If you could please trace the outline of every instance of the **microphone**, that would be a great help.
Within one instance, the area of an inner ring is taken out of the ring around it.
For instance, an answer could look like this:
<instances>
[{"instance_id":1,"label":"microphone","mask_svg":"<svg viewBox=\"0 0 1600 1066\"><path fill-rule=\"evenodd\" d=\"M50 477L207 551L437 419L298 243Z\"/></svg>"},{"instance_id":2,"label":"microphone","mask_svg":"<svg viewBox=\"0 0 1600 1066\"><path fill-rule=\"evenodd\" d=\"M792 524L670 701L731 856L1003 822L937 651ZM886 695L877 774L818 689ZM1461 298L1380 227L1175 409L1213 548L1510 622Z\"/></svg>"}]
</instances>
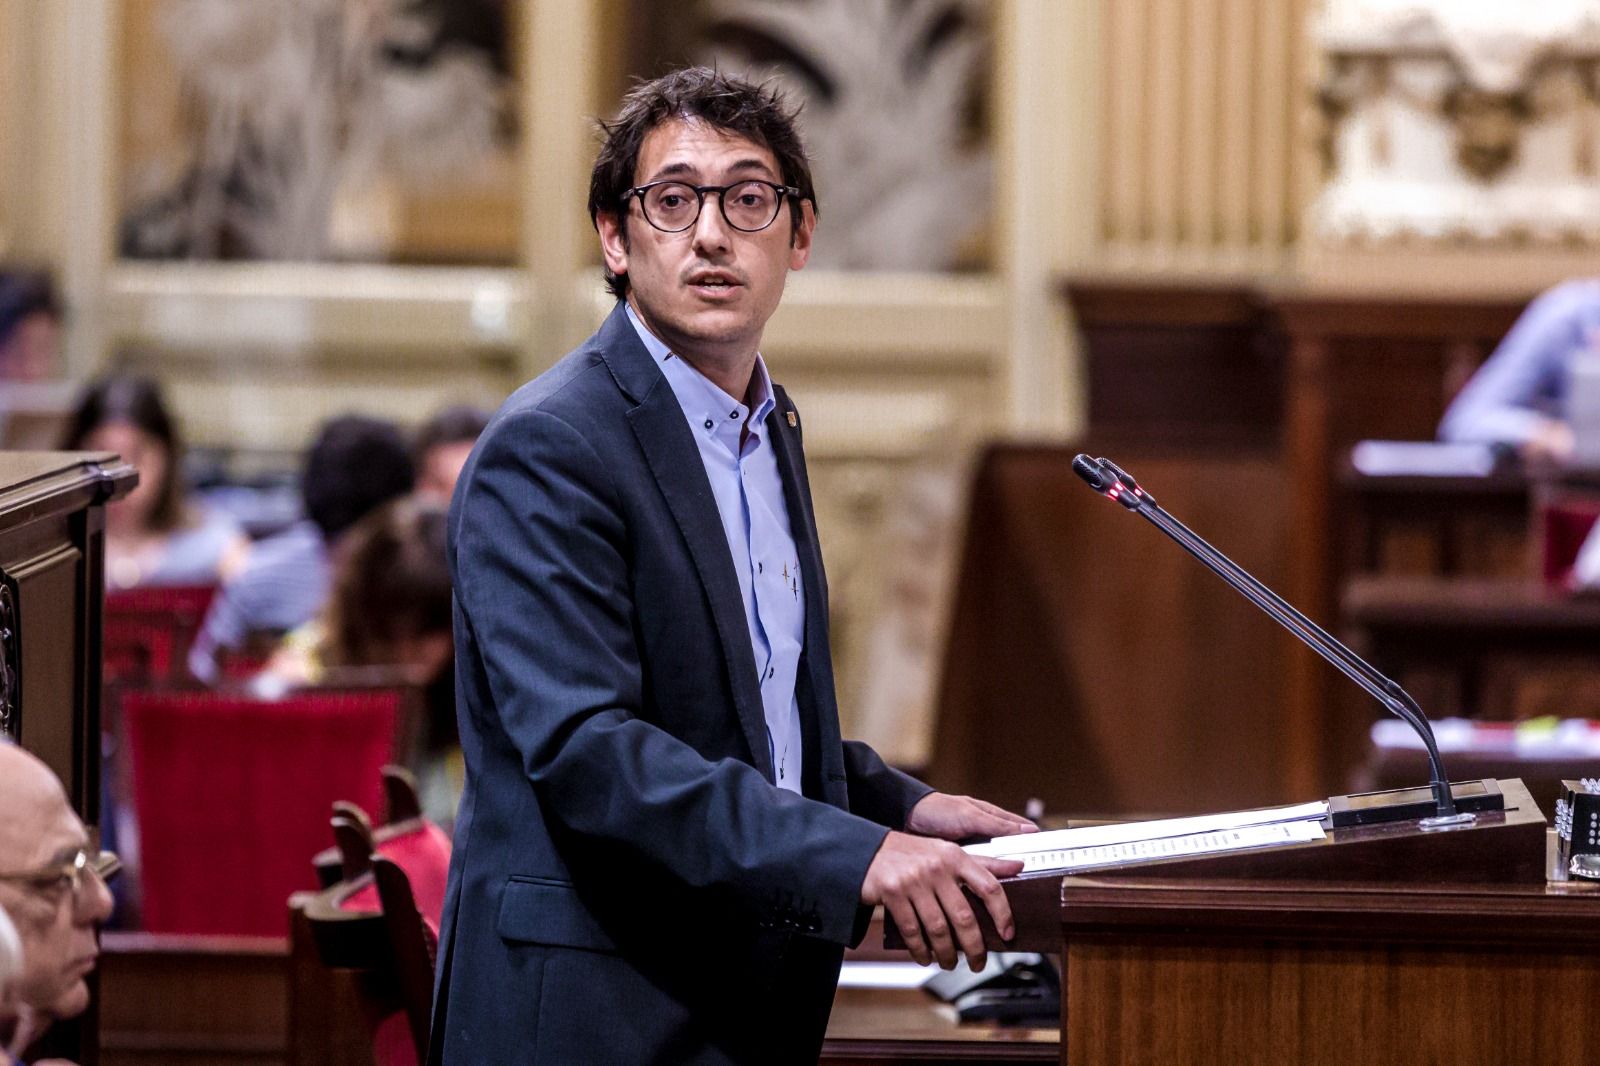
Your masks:
<instances>
[{"instance_id":1,"label":"microphone","mask_svg":"<svg viewBox=\"0 0 1600 1066\"><path fill-rule=\"evenodd\" d=\"M1132 476L1109 460L1079 453L1072 462L1073 471L1097 492L1140 514L1272 618L1367 692L1391 713L1412 727L1422 740L1428 754L1436 815L1421 822L1423 828L1436 828L1474 821L1473 814L1458 812L1430 724L1415 700L1398 685L1160 507Z\"/></svg>"}]
</instances>

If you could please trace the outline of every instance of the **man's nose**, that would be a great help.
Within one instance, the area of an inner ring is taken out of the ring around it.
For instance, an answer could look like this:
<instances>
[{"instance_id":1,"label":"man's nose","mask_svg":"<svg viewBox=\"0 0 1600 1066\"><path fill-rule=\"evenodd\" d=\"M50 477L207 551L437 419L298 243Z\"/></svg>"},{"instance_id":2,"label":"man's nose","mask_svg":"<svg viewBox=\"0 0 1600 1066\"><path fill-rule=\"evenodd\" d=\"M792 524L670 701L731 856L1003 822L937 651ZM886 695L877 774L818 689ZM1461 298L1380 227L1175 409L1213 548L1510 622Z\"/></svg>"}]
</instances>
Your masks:
<instances>
[{"instance_id":1,"label":"man's nose","mask_svg":"<svg viewBox=\"0 0 1600 1066\"><path fill-rule=\"evenodd\" d=\"M109 919L114 907L114 899L105 881L91 869L86 872L81 891L81 897L77 904L77 914L84 923L102 924Z\"/></svg>"},{"instance_id":2,"label":"man's nose","mask_svg":"<svg viewBox=\"0 0 1600 1066\"><path fill-rule=\"evenodd\" d=\"M693 231L693 246L699 254L726 251L730 240L729 227L722 213L722 192L706 192Z\"/></svg>"}]
</instances>

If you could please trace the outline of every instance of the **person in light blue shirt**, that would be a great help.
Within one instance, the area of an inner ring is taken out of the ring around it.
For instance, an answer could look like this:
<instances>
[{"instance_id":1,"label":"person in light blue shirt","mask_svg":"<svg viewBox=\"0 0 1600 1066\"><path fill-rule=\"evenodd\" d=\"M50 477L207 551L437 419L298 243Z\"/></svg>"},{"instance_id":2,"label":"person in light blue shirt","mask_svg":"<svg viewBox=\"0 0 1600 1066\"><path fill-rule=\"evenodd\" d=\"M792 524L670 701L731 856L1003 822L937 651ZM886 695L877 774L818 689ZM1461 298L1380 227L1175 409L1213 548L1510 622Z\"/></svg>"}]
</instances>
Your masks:
<instances>
[{"instance_id":1,"label":"person in light blue shirt","mask_svg":"<svg viewBox=\"0 0 1600 1066\"><path fill-rule=\"evenodd\" d=\"M1504 339L1448 407L1438 430L1443 441L1512 445L1527 458L1565 460L1573 454L1573 434L1563 415L1571 367L1576 356L1600 350L1600 278L1565 282L1541 294L1527 308Z\"/></svg>"},{"instance_id":2,"label":"person in light blue shirt","mask_svg":"<svg viewBox=\"0 0 1600 1066\"><path fill-rule=\"evenodd\" d=\"M245 646L252 637L279 637L313 619L328 599L331 571L330 552L345 532L378 507L411 491L416 476L408 447L398 428L387 421L347 414L326 423L307 454L301 487L307 516L279 534L254 544L237 574L222 585L188 654L188 669L198 679L209 684L222 677L221 656Z\"/></svg>"}]
</instances>

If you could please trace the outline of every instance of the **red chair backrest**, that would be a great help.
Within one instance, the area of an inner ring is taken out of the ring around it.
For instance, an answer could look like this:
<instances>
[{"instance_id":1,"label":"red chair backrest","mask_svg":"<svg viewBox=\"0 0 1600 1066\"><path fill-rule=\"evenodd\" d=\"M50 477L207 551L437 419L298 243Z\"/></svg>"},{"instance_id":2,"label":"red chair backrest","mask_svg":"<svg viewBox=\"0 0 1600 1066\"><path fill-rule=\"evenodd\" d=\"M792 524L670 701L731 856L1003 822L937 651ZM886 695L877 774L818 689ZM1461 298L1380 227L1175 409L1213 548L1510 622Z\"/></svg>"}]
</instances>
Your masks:
<instances>
[{"instance_id":1,"label":"red chair backrest","mask_svg":"<svg viewBox=\"0 0 1600 1066\"><path fill-rule=\"evenodd\" d=\"M376 853L396 864L406 876L419 914L436 938L439 932L451 853L451 838L435 824L424 819L415 820L415 828L394 835L377 843ZM367 884L341 901L341 907L348 910L377 912L382 910L375 884Z\"/></svg>"},{"instance_id":2,"label":"red chair backrest","mask_svg":"<svg viewBox=\"0 0 1600 1066\"><path fill-rule=\"evenodd\" d=\"M183 675L187 651L199 629L216 590L214 586L175 587L110 590L106 593L104 615L104 663L106 680L127 682L173 680Z\"/></svg>"},{"instance_id":3,"label":"red chair backrest","mask_svg":"<svg viewBox=\"0 0 1600 1066\"><path fill-rule=\"evenodd\" d=\"M171 679L174 664L177 660L175 635L164 626L123 621L113 624L108 617L104 631L102 645L102 677L105 683L142 683Z\"/></svg>"},{"instance_id":4,"label":"red chair backrest","mask_svg":"<svg viewBox=\"0 0 1600 1066\"><path fill-rule=\"evenodd\" d=\"M284 935L284 906L290 892L317 887L309 860L326 840L327 812L335 800L346 799L375 810L382 801L381 767L392 760L404 697L400 690L302 691L280 700L260 700L222 692L129 691L122 699L123 726L130 756L134 810L139 827L139 864L145 929L153 932Z\"/></svg>"},{"instance_id":5,"label":"red chair backrest","mask_svg":"<svg viewBox=\"0 0 1600 1066\"><path fill-rule=\"evenodd\" d=\"M1564 584L1571 572L1578 553L1600 515L1600 499L1586 498L1574 498L1546 504L1541 510L1540 521L1542 532L1540 547L1541 574L1546 583Z\"/></svg>"}]
</instances>

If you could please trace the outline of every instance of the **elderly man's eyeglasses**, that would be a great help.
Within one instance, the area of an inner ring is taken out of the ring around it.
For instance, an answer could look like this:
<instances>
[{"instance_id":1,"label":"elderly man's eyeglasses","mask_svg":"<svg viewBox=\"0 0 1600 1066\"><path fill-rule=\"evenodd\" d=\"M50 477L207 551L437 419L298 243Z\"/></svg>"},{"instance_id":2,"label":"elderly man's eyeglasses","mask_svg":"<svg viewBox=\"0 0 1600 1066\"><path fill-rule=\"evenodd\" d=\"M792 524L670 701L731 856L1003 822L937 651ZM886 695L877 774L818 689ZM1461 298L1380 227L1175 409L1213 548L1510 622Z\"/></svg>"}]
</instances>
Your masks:
<instances>
[{"instance_id":1,"label":"elderly man's eyeglasses","mask_svg":"<svg viewBox=\"0 0 1600 1066\"><path fill-rule=\"evenodd\" d=\"M121 861L113 852L80 850L68 861L28 871L0 874L0 882L16 883L56 900L69 893L75 901L81 899L88 876L92 875L105 884L121 871Z\"/></svg>"},{"instance_id":2,"label":"elderly man's eyeglasses","mask_svg":"<svg viewBox=\"0 0 1600 1066\"><path fill-rule=\"evenodd\" d=\"M646 220L656 229L670 233L682 232L693 226L699 218L706 194L717 193L723 219L734 229L745 232L757 232L765 229L776 219L785 197L801 198L800 189L761 180L748 180L727 185L698 186L676 181L659 181L629 189L621 196L624 203L637 196Z\"/></svg>"}]
</instances>

